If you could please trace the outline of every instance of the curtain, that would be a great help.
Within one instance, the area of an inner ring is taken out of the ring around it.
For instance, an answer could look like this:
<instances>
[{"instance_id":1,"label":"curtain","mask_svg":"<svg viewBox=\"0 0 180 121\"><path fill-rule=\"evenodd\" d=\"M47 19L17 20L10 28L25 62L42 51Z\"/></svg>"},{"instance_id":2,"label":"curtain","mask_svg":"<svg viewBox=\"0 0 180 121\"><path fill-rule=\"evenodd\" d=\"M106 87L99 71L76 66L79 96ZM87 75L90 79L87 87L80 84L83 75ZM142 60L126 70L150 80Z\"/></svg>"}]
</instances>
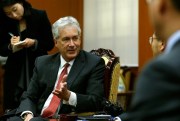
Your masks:
<instances>
[{"instance_id":1,"label":"curtain","mask_svg":"<svg viewBox=\"0 0 180 121\"><path fill-rule=\"evenodd\" d=\"M118 56L120 57L120 61L121 65L134 66L138 66L138 0L84 0L84 31L83 36L84 34L84 39L83 44L84 50L89 51L93 49L101 48L110 49Z\"/></svg>"}]
</instances>

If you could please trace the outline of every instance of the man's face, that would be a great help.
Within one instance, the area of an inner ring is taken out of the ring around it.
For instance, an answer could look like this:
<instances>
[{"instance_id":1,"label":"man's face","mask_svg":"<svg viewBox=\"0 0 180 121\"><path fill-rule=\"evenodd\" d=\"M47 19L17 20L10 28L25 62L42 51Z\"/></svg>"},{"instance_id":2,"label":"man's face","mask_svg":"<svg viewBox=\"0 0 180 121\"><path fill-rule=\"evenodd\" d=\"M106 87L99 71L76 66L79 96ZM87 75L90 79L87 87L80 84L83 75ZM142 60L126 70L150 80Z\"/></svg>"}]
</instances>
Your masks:
<instances>
[{"instance_id":1,"label":"man's face","mask_svg":"<svg viewBox=\"0 0 180 121\"><path fill-rule=\"evenodd\" d=\"M153 55L154 56L156 56L163 52L165 47L164 48L164 44L163 41L159 40L158 39L155 35L154 33L153 36L149 38L150 40L149 41L152 49Z\"/></svg>"},{"instance_id":2,"label":"man's face","mask_svg":"<svg viewBox=\"0 0 180 121\"><path fill-rule=\"evenodd\" d=\"M63 58L68 62L76 58L77 55L79 54L80 48L81 43L80 36L76 27L72 26L68 26L64 27L64 28L60 30L60 36L56 41L56 46L59 50Z\"/></svg>"}]
</instances>

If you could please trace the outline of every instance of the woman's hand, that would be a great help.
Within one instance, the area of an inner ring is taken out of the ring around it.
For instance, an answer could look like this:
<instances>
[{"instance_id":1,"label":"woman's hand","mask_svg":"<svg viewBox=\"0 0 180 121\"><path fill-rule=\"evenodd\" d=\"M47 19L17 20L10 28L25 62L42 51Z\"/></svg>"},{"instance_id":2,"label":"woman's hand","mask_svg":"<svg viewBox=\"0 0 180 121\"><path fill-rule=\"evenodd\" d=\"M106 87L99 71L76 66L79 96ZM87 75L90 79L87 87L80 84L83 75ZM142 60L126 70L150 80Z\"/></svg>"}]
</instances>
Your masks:
<instances>
[{"instance_id":1,"label":"woman's hand","mask_svg":"<svg viewBox=\"0 0 180 121\"><path fill-rule=\"evenodd\" d=\"M12 36L11 39L11 45L13 45L19 42L20 40L20 36Z\"/></svg>"},{"instance_id":2,"label":"woman's hand","mask_svg":"<svg viewBox=\"0 0 180 121\"><path fill-rule=\"evenodd\" d=\"M23 41L25 41L25 43L23 43L20 47L28 48L34 46L35 44L36 39L35 41L35 39L27 38Z\"/></svg>"}]
</instances>

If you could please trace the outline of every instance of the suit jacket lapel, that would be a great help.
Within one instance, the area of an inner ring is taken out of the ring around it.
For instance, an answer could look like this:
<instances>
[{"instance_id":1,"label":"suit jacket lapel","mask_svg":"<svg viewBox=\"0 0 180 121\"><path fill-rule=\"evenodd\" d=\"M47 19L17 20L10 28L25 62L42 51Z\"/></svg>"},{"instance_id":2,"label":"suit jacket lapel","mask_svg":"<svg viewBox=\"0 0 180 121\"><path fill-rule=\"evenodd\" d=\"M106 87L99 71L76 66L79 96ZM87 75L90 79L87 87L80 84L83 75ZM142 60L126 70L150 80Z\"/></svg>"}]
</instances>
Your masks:
<instances>
[{"instance_id":1,"label":"suit jacket lapel","mask_svg":"<svg viewBox=\"0 0 180 121\"><path fill-rule=\"evenodd\" d=\"M67 81L68 88L70 88L75 81L76 77L78 76L82 69L85 65L85 57L83 53L83 51L80 51L79 55L77 56L71 69L68 76Z\"/></svg>"},{"instance_id":2,"label":"suit jacket lapel","mask_svg":"<svg viewBox=\"0 0 180 121\"><path fill-rule=\"evenodd\" d=\"M59 70L60 62L60 54L55 54L52 59L52 61L49 65L50 71L48 71L52 74L46 76L51 76L49 77L50 79L49 86L53 88L55 84L57 76Z\"/></svg>"},{"instance_id":3,"label":"suit jacket lapel","mask_svg":"<svg viewBox=\"0 0 180 121\"><path fill-rule=\"evenodd\" d=\"M173 49L177 47L179 48L180 44L180 38L174 45L172 48Z\"/></svg>"}]
</instances>

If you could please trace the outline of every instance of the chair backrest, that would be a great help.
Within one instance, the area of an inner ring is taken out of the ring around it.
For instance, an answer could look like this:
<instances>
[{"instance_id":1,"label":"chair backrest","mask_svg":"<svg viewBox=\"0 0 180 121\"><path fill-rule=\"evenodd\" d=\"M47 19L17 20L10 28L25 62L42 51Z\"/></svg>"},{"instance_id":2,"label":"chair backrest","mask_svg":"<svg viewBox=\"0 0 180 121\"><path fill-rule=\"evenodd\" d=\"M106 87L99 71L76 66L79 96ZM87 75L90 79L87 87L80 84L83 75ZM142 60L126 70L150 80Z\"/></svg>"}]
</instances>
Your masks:
<instances>
[{"instance_id":1,"label":"chair backrest","mask_svg":"<svg viewBox=\"0 0 180 121\"><path fill-rule=\"evenodd\" d=\"M111 102L116 103L117 100L118 88L120 73L120 66L119 57L115 56L114 52L112 50L108 49L98 48L100 49L95 49L90 51L91 53L96 55L99 56L104 59L106 66L104 77L104 81L105 97Z\"/></svg>"}]
</instances>

